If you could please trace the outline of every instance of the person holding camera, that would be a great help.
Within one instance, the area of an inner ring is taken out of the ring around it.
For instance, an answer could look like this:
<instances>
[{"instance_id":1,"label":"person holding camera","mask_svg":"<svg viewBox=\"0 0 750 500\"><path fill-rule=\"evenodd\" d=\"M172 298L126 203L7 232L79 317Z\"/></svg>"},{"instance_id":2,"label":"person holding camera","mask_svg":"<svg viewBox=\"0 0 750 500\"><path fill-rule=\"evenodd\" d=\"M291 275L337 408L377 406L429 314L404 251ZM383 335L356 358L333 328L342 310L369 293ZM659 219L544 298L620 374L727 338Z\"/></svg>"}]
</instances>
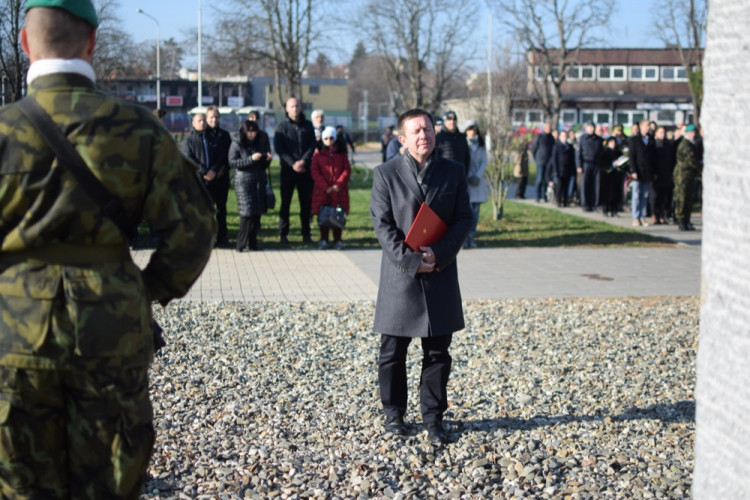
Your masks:
<instances>
[{"instance_id":1,"label":"person holding camera","mask_svg":"<svg viewBox=\"0 0 750 500\"><path fill-rule=\"evenodd\" d=\"M476 121L470 120L465 128L465 132L470 153L470 160L467 178L467 182L472 214L472 227L464 244L464 248L476 248L475 236L476 232L481 204L487 201L489 188L489 184L484 177L484 173L487 165L487 154L484 139L479 129Z\"/></svg>"}]
</instances>

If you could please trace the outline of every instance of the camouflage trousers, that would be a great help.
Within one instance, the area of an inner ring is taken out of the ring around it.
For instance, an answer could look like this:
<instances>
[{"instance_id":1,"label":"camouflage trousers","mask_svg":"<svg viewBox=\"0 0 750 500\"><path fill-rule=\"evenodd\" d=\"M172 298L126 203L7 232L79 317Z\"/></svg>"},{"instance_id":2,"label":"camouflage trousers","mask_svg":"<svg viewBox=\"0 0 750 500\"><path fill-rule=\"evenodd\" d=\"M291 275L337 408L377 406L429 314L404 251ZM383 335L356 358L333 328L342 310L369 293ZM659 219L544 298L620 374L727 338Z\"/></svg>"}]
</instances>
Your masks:
<instances>
[{"instance_id":1,"label":"camouflage trousers","mask_svg":"<svg viewBox=\"0 0 750 500\"><path fill-rule=\"evenodd\" d=\"M139 498L154 441L153 414L148 392L148 367L107 369L93 371L81 370L32 370L0 365L0 497L17 499L34 498Z\"/></svg>"},{"instance_id":2,"label":"camouflage trousers","mask_svg":"<svg viewBox=\"0 0 750 500\"><path fill-rule=\"evenodd\" d=\"M695 187L695 178L687 176L676 179L673 193L674 211L675 219L680 223L688 224L690 221L691 210L693 202Z\"/></svg>"}]
</instances>

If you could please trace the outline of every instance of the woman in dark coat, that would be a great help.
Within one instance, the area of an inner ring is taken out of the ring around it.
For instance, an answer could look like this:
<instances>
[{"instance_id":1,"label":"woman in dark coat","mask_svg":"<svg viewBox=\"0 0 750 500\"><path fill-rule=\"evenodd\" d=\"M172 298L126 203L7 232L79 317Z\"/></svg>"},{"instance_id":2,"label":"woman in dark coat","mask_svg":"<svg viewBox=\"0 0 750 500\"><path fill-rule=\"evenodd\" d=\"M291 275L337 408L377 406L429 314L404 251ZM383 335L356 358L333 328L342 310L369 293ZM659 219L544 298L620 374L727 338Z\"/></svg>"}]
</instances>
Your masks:
<instances>
[{"instance_id":1,"label":"woman in dark coat","mask_svg":"<svg viewBox=\"0 0 750 500\"><path fill-rule=\"evenodd\" d=\"M240 219L240 224L237 241L237 251L242 252L250 250L258 250L257 237L260 226L261 215L266 211L266 186L267 182L266 169L270 164L271 154L266 143L261 140L258 123L253 121L244 121L239 130L239 140L233 142L230 148L229 155L230 167L237 170L234 179Z\"/></svg>"},{"instance_id":2,"label":"woman in dark coat","mask_svg":"<svg viewBox=\"0 0 750 500\"><path fill-rule=\"evenodd\" d=\"M603 206L604 216L616 216L621 200L622 192L622 186L621 182L622 178L619 167L615 166L614 162L623 155L617 144L617 140L613 135L607 140L605 149L600 157L600 161L599 165L601 182L600 189L600 206Z\"/></svg>"},{"instance_id":3,"label":"woman in dark coat","mask_svg":"<svg viewBox=\"0 0 750 500\"><path fill-rule=\"evenodd\" d=\"M347 154L346 145L337 135L334 127L326 127L321 134L323 146L320 150L315 152L312 159L311 173L314 183L312 202L312 214L318 214L321 206L325 205L342 207L347 215L349 211L349 199L348 184L351 173L351 168ZM320 226L320 249L328 248L329 228ZM341 238L342 229L333 228L333 241L335 249L343 249Z\"/></svg>"},{"instance_id":4,"label":"woman in dark coat","mask_svg":"<svg viewBox=\"0 0 750 500\"><path fill-rule=\"evenodd\" d=\"M557 203L559 207L567 207L569 200L569 189L570 179L576 175L575 150L573 146L567 142L568 136L567 131L560 131L558 140L553 147L550 161L552 166L550 178L550 182L556 182L556 193Z\"/></svg>"}]
</instances>

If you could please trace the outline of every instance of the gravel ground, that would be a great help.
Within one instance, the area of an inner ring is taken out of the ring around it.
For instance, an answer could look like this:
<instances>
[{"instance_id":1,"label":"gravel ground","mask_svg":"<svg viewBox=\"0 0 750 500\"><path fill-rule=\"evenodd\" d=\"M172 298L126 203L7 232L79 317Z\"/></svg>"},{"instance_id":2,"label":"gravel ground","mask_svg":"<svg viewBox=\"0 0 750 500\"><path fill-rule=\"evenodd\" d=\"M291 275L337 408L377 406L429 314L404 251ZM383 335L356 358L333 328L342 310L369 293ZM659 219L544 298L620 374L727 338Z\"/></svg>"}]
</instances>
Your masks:
<instances>
[{"instance_id":1,"label":"gravel ground","mask_svg":"<svg viewBox=\"0 0 750 500\"><path fill-rule=\"evenodd\" d=\"M415 342L409 353L411 436L401 440L383 435L376 372L378 337L371 333L373 303L175 303L157 317L168 335L169 346L157 357L151 377L157 439L143 498L574 498L689 498L693 465L695 357L698 333L699 298L652 298L648 299L593 299L472 301L465 304L467 329L455 336L452 351L454 362L448 389L450 404L446 417L452 443L436 448L427 441L419 418L417 392L420 350Z\"/></svg>"}]
</instances>

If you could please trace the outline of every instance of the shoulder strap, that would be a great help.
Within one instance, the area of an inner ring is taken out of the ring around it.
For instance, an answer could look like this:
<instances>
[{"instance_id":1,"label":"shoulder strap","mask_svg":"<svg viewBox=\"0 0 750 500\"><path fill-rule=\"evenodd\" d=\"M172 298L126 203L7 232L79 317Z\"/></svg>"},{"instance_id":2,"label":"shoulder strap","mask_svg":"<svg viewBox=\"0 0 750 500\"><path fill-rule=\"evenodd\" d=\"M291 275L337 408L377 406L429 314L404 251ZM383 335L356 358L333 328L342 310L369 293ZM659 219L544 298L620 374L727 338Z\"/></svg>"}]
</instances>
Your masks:
<instances>
[{"instance_id":1,"label":"shoulder strap","mask_svg":"<svg viewBox=\"0 0 750 500\"><path fill-rule=\"evenodd\" d=\"M125 215L125 211L121 201L118 197L112 195L90 170L83 159L70 142L47 114L35 100L28 96L17 103L20 109L46 141L57 157L60 164L66 166L79 184L97 204L104 215L112 220L119 228L127 241L130 231L130 225Z\"/></svg>"}]
</instances>

